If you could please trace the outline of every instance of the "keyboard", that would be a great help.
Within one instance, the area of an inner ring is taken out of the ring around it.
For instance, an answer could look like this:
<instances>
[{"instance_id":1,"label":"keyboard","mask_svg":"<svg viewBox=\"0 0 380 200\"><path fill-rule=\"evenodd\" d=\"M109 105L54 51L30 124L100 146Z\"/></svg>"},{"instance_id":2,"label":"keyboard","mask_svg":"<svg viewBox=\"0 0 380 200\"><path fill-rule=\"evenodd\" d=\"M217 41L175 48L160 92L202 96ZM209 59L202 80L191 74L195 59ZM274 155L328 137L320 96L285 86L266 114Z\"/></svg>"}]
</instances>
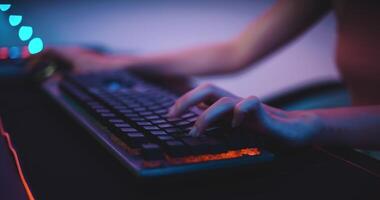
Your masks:
<instances>
[{"instance_id":1,"label":"keyboard","mask_svg":"<svg viewBox=\"0 0 380 200\"><path fill-rule=\"evenodd\" d=\"M255 165L272 161L274 157L273 153L263 148L263 144L256 135L240 129L236 130L230 127L219 124L209 128L199 137L187 136L189 132L201 111L197 108L193 108L178 118L167 118L168 108L172 106L179 95L169 89L145 80L126 71L110 71L99 73L80 75L66 75L60 78L53 78L44 83L44 90L82 125L133 173L139 177L160 177L208 170L228 168L236 168L240 166Z\"/></svg>"}]
</instances>

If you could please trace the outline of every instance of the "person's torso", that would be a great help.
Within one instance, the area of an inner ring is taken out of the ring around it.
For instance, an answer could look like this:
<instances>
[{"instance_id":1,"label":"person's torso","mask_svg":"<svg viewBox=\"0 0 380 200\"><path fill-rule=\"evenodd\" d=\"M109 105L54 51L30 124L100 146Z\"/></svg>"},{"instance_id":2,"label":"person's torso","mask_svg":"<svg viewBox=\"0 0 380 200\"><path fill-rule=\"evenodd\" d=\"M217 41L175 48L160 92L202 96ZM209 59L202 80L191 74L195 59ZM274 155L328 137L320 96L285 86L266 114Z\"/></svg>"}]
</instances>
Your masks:
<instances>
[{"instance_id":1,"label":"person's torso","mask_svg":"<svg viewBox=\"0 0 380 200\"><path fill-rule=\"evenodd\" d=\"M355 105L380 104L380 1L376 1L366 0L362 1L348 0L333 0L333 6L336 12L338 28L337 58L337 64L342 76L350 91Z\"/></svg>"}]
</instances>

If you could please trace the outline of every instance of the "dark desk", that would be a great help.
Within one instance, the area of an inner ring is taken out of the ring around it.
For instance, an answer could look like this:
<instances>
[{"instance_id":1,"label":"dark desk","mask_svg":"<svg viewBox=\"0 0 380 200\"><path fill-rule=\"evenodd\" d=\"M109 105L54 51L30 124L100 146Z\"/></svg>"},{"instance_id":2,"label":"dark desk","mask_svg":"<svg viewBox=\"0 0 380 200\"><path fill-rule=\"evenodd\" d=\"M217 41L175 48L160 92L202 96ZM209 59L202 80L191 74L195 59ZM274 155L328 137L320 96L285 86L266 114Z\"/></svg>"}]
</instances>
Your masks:
<instances>
[{"instance_id":1,"label":"dark desk","mask_svg":"<svg viewBox=\"0 0 380 200\"><path fill-rule=\"evenodd\" d=\"M144 199L267 199L379 199L380 179L374 177L359 169L321 153L315 152L300 153L288 159L279 166L275 166L261 173L247 173L233 179L227 175L216 176L211 179L201 179L189 182L178 182L174 184L162 184L155 186L147 186L139 185L127 170L98 143L39 90L21 79L13 79L9 80L0 80L0 113L4 120L6 128L12 135L16 147L20 155L25 174L37 199Z\"/></svg>"}]
</instances>

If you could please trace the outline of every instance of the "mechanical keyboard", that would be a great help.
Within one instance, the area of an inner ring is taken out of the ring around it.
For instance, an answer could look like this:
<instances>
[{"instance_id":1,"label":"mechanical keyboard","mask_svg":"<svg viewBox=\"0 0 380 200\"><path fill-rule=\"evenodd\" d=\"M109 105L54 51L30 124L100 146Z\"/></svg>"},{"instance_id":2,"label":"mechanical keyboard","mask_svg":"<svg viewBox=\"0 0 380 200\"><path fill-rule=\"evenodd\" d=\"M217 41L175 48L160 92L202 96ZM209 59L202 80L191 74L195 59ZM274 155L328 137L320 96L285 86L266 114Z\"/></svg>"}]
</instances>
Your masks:
<instances>
[{"instance_id":1,"label":"mechanical keyboard","mask_svg":"<svg viewBox=\"0 0 380 200\"><path fill-rule=\"evenodd\" d=\"M207 170L229 168L250 165L255 165L273 160L274 155L267 150L263 149L260 139L251 133L246 133L242 130L236 130L227 126L219 125L210 128L199 137L192 137L187 135L197 118L201 110L194 108L178 118L168 118L166 115L169 107L173 105L179 95L174 92L157 84L152 83L126 71L112 71L106 72L82 75L66 75L58 79L53 78L44 83L44 90L68 112L123 163L132 172L139 177L159 177Z\"/></svg>"}]
</instances>

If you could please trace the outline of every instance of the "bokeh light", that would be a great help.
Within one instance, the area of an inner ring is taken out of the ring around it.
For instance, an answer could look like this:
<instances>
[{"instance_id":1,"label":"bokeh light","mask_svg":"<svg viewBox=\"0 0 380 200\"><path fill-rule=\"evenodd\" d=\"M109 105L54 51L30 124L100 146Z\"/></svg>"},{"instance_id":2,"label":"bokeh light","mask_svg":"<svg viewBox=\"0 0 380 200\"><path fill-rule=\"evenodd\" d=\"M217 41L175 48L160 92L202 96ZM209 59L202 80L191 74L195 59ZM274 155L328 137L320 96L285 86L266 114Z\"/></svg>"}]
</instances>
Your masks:
<instances>
[{"instance_id":1,"label":"bokeh light","mask_svg":"<svg viewBox=\"0 0 380 200\"><path fill-rule=\"evenodd\" d=\"M20 15L10 15L9 18L9 22L11 26L16 26L20 24L22 20L22 16Z\"/></svg>"},{"instance_id":2,"label":"bokeh light","mask_svg":"<svg viewBox=\"0 0 380 200\"><path fill-rule=\"evenodd\" d=\"M18 33L19 37L22 41L26 41L28 40L32 37L33 33L33 28L29 26L21 26L21 28L20 28Z\"/></svg>"},{"instance_id":3,"label":"bokeh light","mask_svg":"<svg viewBox=\"0 0 380 200\"><path fill-rule=\"evenodd\" d=\"M43 45L44 47L42 39L38 37L37 37L35 38L34 38L29 42L28 49L31 55L32 54L36 54L42 51L43 49Z\"/></svg>"},{"instance_id":4,"label":"bokeh light","mask_svg":"<svg viewBox=\"0 0 380 200\"><path fill-rule=\"evenodd\" d=\"M11 5L12 4L0 4L0 10L4 12L10 9Z\"/></svg>"}]
</instances>

